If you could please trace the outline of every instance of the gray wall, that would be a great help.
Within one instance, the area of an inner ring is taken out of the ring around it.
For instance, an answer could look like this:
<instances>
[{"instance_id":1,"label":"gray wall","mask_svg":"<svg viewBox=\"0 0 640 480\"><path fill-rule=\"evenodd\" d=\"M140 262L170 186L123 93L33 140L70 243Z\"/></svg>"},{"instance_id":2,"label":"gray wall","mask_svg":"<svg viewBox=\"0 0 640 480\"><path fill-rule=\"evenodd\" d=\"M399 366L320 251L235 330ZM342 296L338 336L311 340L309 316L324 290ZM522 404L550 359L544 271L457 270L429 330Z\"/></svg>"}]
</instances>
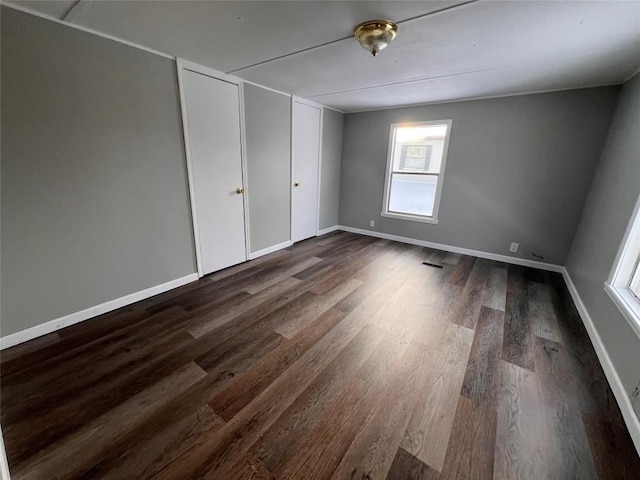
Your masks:
<instances>
[{"instance_id":1,"label":"gray wall","mask_svg":"<svg viewBox=\"0 0 640 480\"><path fill-rule=\"evenodd\" d=\"M323 131L322 146L319 219L319 228L323 229L338 225L339 213L340 178L342 155L344 117L342 113L324 107L323 112Z\"/></svg>"},{"instance_id":2,"label":"gray wall","mask_svg":"<svg viewBox=\"0 0 640 480\"><path fill-rule=\"evenodd\" d=\"M532 259L531 251L543 256L545 262L564 265L618 95L619 87L599 88L367 112L346 115L340 193L340 224L369 230L369 219L375 219L377 231L493 253ZM380 217L390 123L452 118L453 122L439 215L439 224L435 225ZM508 250L511 242L520 242L520 252L511 255Z\"/></svg>"},{"instance_id":3,"label":"gray wall","mask_svg":"<svg viewBox=\"0 0 640 480\"><path fill-rule=\"evenodd\" d=\"M2 336L196 272L181 128L175 62L109 40L3 7L1 20L2 122L1 234Z\"/></svg>"},{"instance_id":4,"label":"gray wall","mask_svg":"<svg viewBox=\"0 0 640 480\"><path fill-rule=\"evenodd\" d=\"M247 175L248 183L250 242L252 253L290 240L291 188L291 97L249 84L244 84L244 99L247 154Z\"/></svg>"},{"instance_id":5,"label":"gray wall","mask_svg":"<svg viewBox=\"0 0 640 480\"><path fill-rule=\"evenodd\" d=\"M603 283L608 277L640 192L640 74L636 76L624 86L593 181L567 262L567 268L621 379L627 391L631 391L640 380L640 340L603 289Z\"/></svg>"}]
</instances>

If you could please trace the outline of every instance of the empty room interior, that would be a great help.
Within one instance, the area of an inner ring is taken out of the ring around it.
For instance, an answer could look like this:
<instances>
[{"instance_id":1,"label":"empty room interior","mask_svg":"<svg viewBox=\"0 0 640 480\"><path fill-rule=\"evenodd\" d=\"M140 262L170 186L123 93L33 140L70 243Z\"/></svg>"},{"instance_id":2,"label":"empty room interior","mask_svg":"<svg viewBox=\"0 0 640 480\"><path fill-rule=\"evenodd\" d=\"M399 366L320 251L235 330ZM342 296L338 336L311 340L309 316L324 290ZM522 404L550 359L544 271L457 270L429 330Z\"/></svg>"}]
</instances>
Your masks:
<instances>
[{"instance_id":1,"label":"empty room interior","mask_svg":"<svg viewBox=\"0 0 640 480\"><path fill-rule=\"evenodd\" d=\"M481 0L385 1L229 1L1 0L0 472L3 479L422 479L638 479L640 471L640 1L503 1Z\"/></svg>"}]
</instances>

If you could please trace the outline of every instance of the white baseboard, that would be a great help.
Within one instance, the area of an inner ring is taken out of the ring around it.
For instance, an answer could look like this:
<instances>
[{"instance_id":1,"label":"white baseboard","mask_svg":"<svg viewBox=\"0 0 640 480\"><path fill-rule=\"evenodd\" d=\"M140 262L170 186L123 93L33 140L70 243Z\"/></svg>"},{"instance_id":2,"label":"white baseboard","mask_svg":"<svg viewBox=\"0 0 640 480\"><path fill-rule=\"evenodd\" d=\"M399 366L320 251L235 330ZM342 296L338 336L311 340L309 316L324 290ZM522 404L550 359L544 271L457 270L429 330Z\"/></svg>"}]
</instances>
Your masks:
<instances>
[{"instance_id":1,"label":"white baseboard","mask_svg":"<svg viewBox=\"0 0 640 480\"><path fill-rule=\"evenodd\" d=\"M640 420L635 412L630 398L624 387L620 378L599 335L587 309L582 300L567 270L563 266L562 271L565 282L580 316L586 329L609 384L613 392L619 406L629 433L639 454L640 454Z\"/></svg>"},{"instance_id":2,"label":"white baseboard","mask_svg":"<svg viewBox=\"0 0 640 480\"><path fill-rule=\"evenodd\" d=\"M277 251L291 246L293 242L289 240L273 246L254 252L249 254L249 261L257 258Z\"/></svg>"},{"instance_id":3,"label":"white baseboard","mask_svg":"<svg viewBox=\"0 0 640 480\"><path fill-rule=\"evenodd\" d=\"M121 297L81 311L70 314L0 338L0 350L2 350L27 341L89 319L108 312L165 292L170 290L192 282L198 280L198 274L194 273L150 288Z\"/></svg>"},{"instance_id":4,"label":"white baseboard","mask_svg":"<svg viewBox=\"0 0 640 480\"><path fill-rule=\"evenodd\" d=\"M513 264L562 273L564 267L558 265L492 253L453 246L389 234L381 232L367 230L345 226L338 226L338 229L349 232L381 238L445 251L467 255Z\"/></svg>"},{"instance_id":5,"label":"white baseboard","mask_svg":"<svg viewBox=\"0 0 640 480\"><path fill-rule=\"evenodd\" d=\"M329 227L318 230L318 232L315 237L319 237L321 235L325 235L328 233L334 232L338 230L342 230L342 227L339 225L334 225L333 227Z\"/></svg>"},{"instance_id":6,"label":"white baseboard","mask_svg":"<svg viewBox=\"0 0 640 480\"><path fill-rule=\"evenodd\" d=\"M323 235L339 230L341 230L342 227L338 225L336 225L323 229L319 229L316 236L320 236Z\"/></svg>"}]
</instances>

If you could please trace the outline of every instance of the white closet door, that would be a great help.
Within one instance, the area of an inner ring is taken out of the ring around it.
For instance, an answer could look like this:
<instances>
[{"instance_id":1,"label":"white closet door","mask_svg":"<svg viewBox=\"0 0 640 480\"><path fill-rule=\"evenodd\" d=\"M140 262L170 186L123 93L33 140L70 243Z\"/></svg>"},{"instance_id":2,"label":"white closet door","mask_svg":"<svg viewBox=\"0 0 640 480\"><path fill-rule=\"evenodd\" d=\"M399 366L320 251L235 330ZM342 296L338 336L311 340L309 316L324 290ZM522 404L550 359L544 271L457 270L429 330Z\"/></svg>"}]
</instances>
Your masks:
<instances>
[{"instance_id":1,"label":"white closet door","mask_svg":"<svg viewBox=\"0 0 640 480\"><path fill-rule=\"evenodd\" d=\"M195 212L196 232L200 256L200 270L203 275L246 261L244 207L240 126L239 90L237 85L184 69L182 73L184 96L186 103L187 134L189 147Z\"/></svg>"},{"instance_id":2,"label":"white closet door","mask_svg":"<svg viewBox=\"0 0 640 480\"><path fill-rule=\"evenodd\" d=\"M292 128L293 133L292 192L292 241L296 242L316 235L318 219L318 175L320 155L320 142L321 112L320 108L294 101L293 105Z\"/></svg>"}]
</instances>

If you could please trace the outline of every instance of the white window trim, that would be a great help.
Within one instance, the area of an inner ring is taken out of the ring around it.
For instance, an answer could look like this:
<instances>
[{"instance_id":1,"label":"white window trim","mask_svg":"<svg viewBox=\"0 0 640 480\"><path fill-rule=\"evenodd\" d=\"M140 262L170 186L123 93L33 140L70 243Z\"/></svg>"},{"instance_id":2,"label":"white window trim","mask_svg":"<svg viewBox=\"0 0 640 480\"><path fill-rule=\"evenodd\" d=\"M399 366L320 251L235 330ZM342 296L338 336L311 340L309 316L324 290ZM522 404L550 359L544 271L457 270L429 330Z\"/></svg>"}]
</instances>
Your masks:
<instances>
[{"instance_id":1,"label":"white window trim","mask_svg":"<svg viewBox=\"0 0 640 480\"><path fill-rule=\"evenodd\" d=\"M395 123L390 125L389 131L387 161L385 176L384 192L382 210L380 216L385 217L424 223L438 224L438 215L444 180L444 175L445 171L452 125L452 119L430 121ZM443 125L447 125L447 133L445 139L435 196L432 216L425 216L394 212L389 211L388 205L393 165L393 146L395 142L395 129L398 127L406 127L436 125Z\"/></svg>"},{"instance_id":2,"label":"white window trim","mask_svg":"<svg viewBox=\"0 0 640 480\"><path fill-rule=\"evenodd\" d=\"M632 275L640 252L640 198L639 196L632 216L624 236L609 277L604 286L605 290L626 319L638 337L640 337L640 300L634 296L628 287Z\"/></svg>"}]
</instances>

